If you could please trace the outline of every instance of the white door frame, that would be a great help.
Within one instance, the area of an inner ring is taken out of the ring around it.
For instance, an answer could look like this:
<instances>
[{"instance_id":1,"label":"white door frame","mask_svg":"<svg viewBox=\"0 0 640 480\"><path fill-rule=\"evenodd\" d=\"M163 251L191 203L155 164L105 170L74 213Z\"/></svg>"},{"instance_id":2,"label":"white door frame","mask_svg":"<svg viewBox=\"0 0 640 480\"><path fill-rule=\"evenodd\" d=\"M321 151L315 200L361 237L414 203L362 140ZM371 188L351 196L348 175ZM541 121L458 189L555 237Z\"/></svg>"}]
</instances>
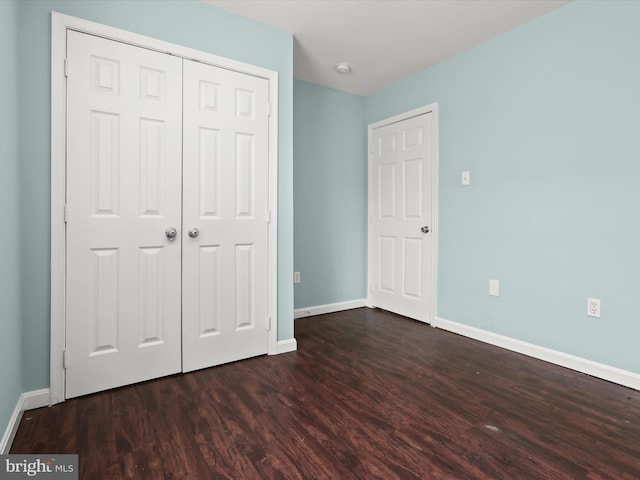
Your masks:
<instances>
[{"instance_id":1,"label":"white door frame","mask_svg":"<svg viewBox=\"0 0 640 480\"><path fill-rule=\"evenodd\" d=\"M438 106L436 102L368 125L368 215L368 262L367 285L367 307L375 307L372 300L373 282L372 274L373 270L373 232L372 227L373 219L371 215L374 210L373 181L373 133L375 129L428 113L433 113L433 143L432 147L433 151L432 173L431 177L432 181L430 186L431 194L431 231L434 236L430 253L432 269L430 273L431 297L430 309L426 322L435 327L437 308L437 261L438 215Z\"/></svg>"},{"instance_id":2,"label":"white door frame","mask_svg":"<svg viewBox=\"0 0 640 480\"><path fill-rule=\"evenodd\" d=\"M269 145L269 209L271 216L268 232L268 314L270 325L268 348L269 355L279 353L277 347L277 230L278 90L278 73L273 71L126 31L70 16L52 12L51 84L51 305L50 405L65 401L65 371L63 366L65 345L66 251L65 205L66 201L66 82L65 78L66 62L66 31L70 29L189 59L267 79L269 83L269 95L270 109L268 141Z\"/></svg>"}]
</instances>

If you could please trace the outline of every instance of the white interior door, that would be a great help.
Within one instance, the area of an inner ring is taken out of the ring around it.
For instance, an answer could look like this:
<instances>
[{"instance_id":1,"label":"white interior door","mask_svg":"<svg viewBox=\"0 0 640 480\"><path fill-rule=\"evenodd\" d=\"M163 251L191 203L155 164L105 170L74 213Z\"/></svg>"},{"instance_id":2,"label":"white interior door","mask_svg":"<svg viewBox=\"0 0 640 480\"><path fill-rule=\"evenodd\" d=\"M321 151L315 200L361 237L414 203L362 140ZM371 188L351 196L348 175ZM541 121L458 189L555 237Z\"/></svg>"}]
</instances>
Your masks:
<instances>
[{"instance_id":1,"label":"white interior door","mask_svg":"<svg viewBox=\"0 0 640 480\"><path fill-rule=\"evenodd\" d=\"M180 237L170 242L164 231L171 226L180 230L181 208L182 59L77 32L69 31L67 42L68 73L67 86L67 197L68 213L67 236L66 335L66 398L73 397L181 371L180 299L181 291L181 252Z\"/></svg>"},{"instance_id":2,"label":"white interior door","mask_svg":"<svg viewBox=\"0 0 640 480\"><path fill-rule=\"evenodd\" d=\"M432 231L432 181L434 168L434 126L433 111L403 120L379 126L372 129L370 155L370 285L369 304L421 321L431 322L433 247L434 235Z\"/></svg>"},{"instance_id":3,"label":"white interior door","mask_svg":"<svg viewBox=\"0 0 640 480\"><path fill-rule=\"evenodd\" d=\"M268 349L268 192L268 80L191 61L184 60L184 77L183 244L183 370L189 371L266 353Z\"/></svg>"}]
</instances>

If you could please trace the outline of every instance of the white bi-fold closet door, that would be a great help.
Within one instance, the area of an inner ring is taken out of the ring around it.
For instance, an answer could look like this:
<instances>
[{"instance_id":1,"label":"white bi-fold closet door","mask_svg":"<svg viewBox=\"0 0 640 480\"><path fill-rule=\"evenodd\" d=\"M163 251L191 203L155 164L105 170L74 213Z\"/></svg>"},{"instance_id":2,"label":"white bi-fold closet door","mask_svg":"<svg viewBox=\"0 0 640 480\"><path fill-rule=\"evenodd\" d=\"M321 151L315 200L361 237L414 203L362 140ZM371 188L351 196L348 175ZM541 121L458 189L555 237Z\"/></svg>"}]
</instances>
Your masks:
<instances>
[{"instance_id":1,"label":"white bi-fold closet door","mask_svg":"<svg viewBox=\"0 0 640 480\"><path fill-rule=\"evenodd\" d=\"M66 371L66 398L267 353L268 345L268 80L79 32L67 31L67 77Z\"/></svg>"}]
</instances>

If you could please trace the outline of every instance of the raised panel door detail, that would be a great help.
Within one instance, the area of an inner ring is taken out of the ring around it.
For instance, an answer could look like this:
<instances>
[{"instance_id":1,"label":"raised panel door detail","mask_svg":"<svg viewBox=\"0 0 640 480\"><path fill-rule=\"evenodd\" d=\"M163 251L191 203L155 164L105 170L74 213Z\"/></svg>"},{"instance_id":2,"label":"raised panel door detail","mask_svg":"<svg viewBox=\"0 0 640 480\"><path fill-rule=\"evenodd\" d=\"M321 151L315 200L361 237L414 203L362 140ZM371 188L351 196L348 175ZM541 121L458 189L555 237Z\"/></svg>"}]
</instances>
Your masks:
<instances>
[{"instance_id":1,"label":"raised panel door detail","mask_svg":"<svg viewBox=\"0 0 640 480\"><path fill-rule=\"evenodd\" d=\"M199 249L200 256L199 267L199 309L198 313L199 327L199 337L203 337L220 334L219 325L220 306L219 297L220 284L221 280L220 275L220 247L215 245L209 246L201 246Z\"/></svg>"},{"instance_id":2,"label":"raised panel door detail","mask_svg":"<svg viewBox=\"0 0 640 480\"><path fill-rule=\"evenodd\" d=\"M236 89L236 116L241 117L252 119L254 118L254 110L255 96L254 92L242 89Z\"/></svg>"},{"instance_id":3,"label":"raised panel door detail","mask_svg":"<svg viewBox=\"0 0 640 480\"><path fill-rule=\"evenodd\" d=\"M218 89L219 85L213 82L199 81L199 102L200 110L206 111L207 110L214 111L218 111Z\"/></svg>"},{"instance_id":4,"label":"raised panel door detail","mask_svg":"<svg viewBox=\"0 0 640 480\"><path fill-rule=\"evenodd\" d=\"M140 208L141 216L156 215L162 215L162 208L163 198L162 194L164 181L163 177L164 145L163 139L165 138L163 121L147 119L141 119L140 124Z\"/></svg>"},{"instance_id":5,"label":"raised panel door detail","mask_svg":"<svg viewBox=\"0 0 640 480\"><path fill-rule=\"evenodd\" d=\"M156 69L145 67L141 67L140 71L141 85L141 98L144 100L148 100L160 102L165 102L165 72Z\"/></svg>"},{"instance_id":6,"label":"raised panel door detail","mask_svg":"<svg viewBox=\"0 0 640 480\"><path fill-rule=\"evenodd\" d=\"M381 236L379 239L379 246L378 250L379 254L378 262L380 274L379 279L379 288L387 292L395 292L395 287L396 253L396 238L392 236Z\"/></svg>"},{"instance_id":7,"label":"raised panel door detail","mask_svg":"<svg viewBox=\"0 0 640 480\"><path fill-rule=\"evenodd\" d=\"M120 62L116 60L97 56L91 56L91 86L93 91L105 94L119 95L120 91Z\"/></svg>"},{"instance_id":8,"label":"raised panel door detail","mask_svg":"<svg viewBox=\"0 0 640 480\"><path fill-rule=\"evenodd\" d=\"M91 339L92 343L91 355L110 353L116 351L118 347L118 330L120 301L119 300L119 249L94 249L91 263L92 288L90 304Z\"/></svg>"},{"instance_id":9,"label":"raised panel door detail","mask_svg":"<svg viewBox=\"0 0 640 480\"><path fill-rule=\"evenodd\" d=\"M254 272L253 245L235 245L235 310L236 308L235 323L236 329L251 328L254 323L253 315L254 299Z\"/></svg>"},{"instance_id":10,"label":"raised panel door detail","mask_svg":"<svg viewBox=\"0 0 640 480\"><path fill-rule=\"evenodd\" d=\"M236 216L245 218L253 216L254 207L253 203L254 187L254 164L255 160L254 151L254 139L253 135L241 133L236 133L236 183L235 187L236 197Z\"/></svg>"},{"instance_id":11,"label":"raised panel door detail","mask_svg":"<svg viewBox=\"0 0 640 480\"><path fill-rule=\"evenodd\" d=\"M140 336L139 346L151 346L162 342L164 337L164 311L162 307L164 303L164 251L162 247L144 247L139 249L139 288L138 293Z\"/></svg>"},{"instance_id":12,"label":"raised panel door detail","mask_svg":"<svg viewBox=\"0 0 640 480\"><path fill-rule=\"evenodd\" d=\"M403 135L404 141L404 150L414 147L422 145L423 141L423 127L421 126L411 128L405 130Z\"/></svg>"},{"instance_id":13,"label":"raised panel door detail","mask_svg":"<svg viewBox=\"0 0 640 480\"><path fill-rule=\"evenodd\" d=\"M219 130L207 128L199 128L199 144L200 148L199 153L200 166L199 179L200 217L219 217L218 208L220 189L219 179L220 165L220 134Z\"/></svg>"},{"instance_id":14,"label":"raised panel door detail","mask_svg":"<svg viewBox=\"0 0 640 480\"><path fill-rule=\"evenodd\" d=\"M416 299L420 299L422 295L422 264L423 260L422 251L423 240L420 238L403 238L403 295Z\"/></svg>"},{"instance_id":15,"label":"raised panel door detail","mask_svg":"<svg viewBox=\"0 0 640 480\"><path fill-rule=\"evenodd\" d=\"M396 214L396 164L383 164L379 166L379 218L393 218Z\"/></svg>"},{"instance_id":16,"label":"raised panel door detail","mask_svg":"<svg viewBox=\"0 0 640 480\"><path fill-rule=\"evenodd\" d=\"M422 219L423 197L423 186L422 182L423 180L422 169L423 161L420 157L416 159L411 159L403 161L403 191L404 215L406 219Z\"/></svg>"},{"instance_id":17,"label":"raised panel door detail","mask_svg":"<svg viewBox=\"0 0 640 480\"><path fill-rule=\"evenodd\" d=\"M119 189L120 139L120 117L116 114L92 111L90 117L91 128L90 149L92 176L92 193L91 198L94 215L118 215Z\"/></svg>"},{"instance_id":18,"label":"raised panel door detail","mask_svg":"<svg viewBox=\"0 0 640 480\"><path fill-rule=\"evenodd\" d=\"M392 134L384 135L379 137L378 150L379 154L381 155L385 153L395 151L396 147L396 137L395 133L390 133Z\"/></svg>"}]
</instances>

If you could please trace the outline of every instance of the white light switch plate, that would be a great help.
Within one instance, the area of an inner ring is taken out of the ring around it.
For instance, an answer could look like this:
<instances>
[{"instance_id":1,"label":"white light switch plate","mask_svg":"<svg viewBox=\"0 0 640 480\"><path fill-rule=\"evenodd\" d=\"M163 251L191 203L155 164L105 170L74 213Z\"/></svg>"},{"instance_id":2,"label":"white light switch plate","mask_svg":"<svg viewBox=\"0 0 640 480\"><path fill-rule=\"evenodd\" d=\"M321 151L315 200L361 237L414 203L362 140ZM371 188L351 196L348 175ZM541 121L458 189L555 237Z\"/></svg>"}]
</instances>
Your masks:
<instances>
[{"instance_id":1,"label":"white light switch plate","mask_svg":"<svg viewBox=\"0 0 640 480\"><path fill-rule=\"evenodd\" d=\"M463 171L462 173L461 180L461 184L464 186L470 185L470 172L468 171Z\"/></svg>"},{"instance_id":2,"label":"white light switch plate","mask_svg":"<svg viewBox=\"0 0 640 480\"><path fill-rule=\"evenodd\" d=\"M489 295L494 296L499 296L499 282L498 280L490 279L489 282Z\"/></svg>"}]
</instances>

